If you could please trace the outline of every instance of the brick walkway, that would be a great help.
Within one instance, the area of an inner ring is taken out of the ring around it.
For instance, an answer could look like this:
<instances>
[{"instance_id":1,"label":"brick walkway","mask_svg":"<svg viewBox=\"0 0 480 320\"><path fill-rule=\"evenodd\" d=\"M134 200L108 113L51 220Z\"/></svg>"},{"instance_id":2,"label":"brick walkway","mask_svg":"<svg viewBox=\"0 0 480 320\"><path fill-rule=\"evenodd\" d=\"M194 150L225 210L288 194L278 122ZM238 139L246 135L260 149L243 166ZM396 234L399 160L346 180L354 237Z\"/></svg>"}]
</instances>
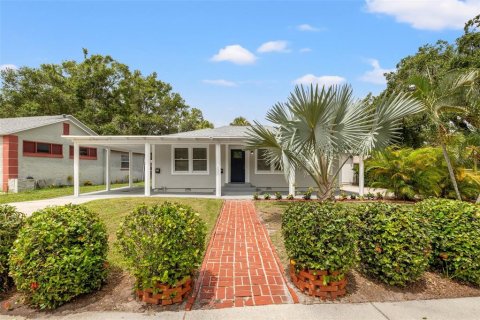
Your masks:
<instances>
[{"instance_id":1,"label":"brick walkway","mask_svg":"<svg viewBox=\"0 0 480 320\"><path fill-rule=\"evenodd\" d=\"M201 305L215 308L236 307L288 303L292 303L293 301L276 259L274 251L269 240L267 231L258 218L252 201L234 201L227 200L219 217L216 228L201 269L199 278L200 286L197 298Z\"/></svg>"}]
</instances>

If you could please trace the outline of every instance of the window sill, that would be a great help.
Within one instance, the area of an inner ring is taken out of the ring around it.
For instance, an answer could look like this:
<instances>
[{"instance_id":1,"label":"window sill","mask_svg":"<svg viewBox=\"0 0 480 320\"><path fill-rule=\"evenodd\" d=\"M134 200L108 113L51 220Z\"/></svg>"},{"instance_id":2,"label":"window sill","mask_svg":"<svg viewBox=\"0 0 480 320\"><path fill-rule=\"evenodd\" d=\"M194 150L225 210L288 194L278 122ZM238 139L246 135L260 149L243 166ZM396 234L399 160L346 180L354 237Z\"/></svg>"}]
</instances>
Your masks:
<instances>
[{"instance_id":1,"label":"window sill","mask_svg":"<svg viewBox=\"0 0 480 320\"><path fill-rule=\"evenodd\" d=\"M171 174L172 175L209 175L209 172L179 172L172 171Z\"/></svg>"},{"instance_id":2,"label":"window sill","mask_svg":"<svg viewBox=\"0 0 480 320\"><path fill-rule=\"evenodd\" d=\"M99 158L95 157L81 156L78 158L81 160L96 160ZM69 158L73 160L73 157L73 156Z\"/></svg>"},{"instance_id":3,"label":"window sill","mask_svg":"<svg viewBox=\"0 0 480 320\"><path fill-rule=\"evenodd\" d=\"M23 155L25 157L33 157L50 158L63 158L63 155L54 154L38 153L32 153L24 152Z\"/></svg>"},{"instance_id":4,"label":"window sill","mask_svg":"<svg viewBox=\"0 0 480 320\"><path fill-rule=\"evenodd\" d=\"M255 171L255 174L258 175L276 175L283 174L283 172L281 171Z\"/></svg>"}]
</instances>

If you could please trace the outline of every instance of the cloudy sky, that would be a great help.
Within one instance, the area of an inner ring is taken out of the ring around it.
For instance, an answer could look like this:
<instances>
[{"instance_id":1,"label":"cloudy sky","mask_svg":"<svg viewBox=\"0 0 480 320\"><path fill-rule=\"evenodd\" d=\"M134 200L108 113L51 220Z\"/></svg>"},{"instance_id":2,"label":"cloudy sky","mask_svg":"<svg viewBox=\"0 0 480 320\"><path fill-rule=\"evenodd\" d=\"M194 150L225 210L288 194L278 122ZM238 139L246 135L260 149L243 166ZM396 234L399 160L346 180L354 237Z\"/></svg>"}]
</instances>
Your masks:
<instances>
[{"instance_id":1,"label":"cloudy sky","mask_svg":"<svg viewBox=\"0 0 480 320\"><path fill-rule=\"evenodd\" d=\"M90 53L108 54L131 67L146 73L157 72L161 80L171 83L190 105L202 109L206 117L217 125L227 124L236 116L262 120L266 112L274 103L285 100L296 84L329 84L352 83L356 97L362 97L369 92L378 93L385 87L384 73L392 70L402 57L415 53L419 46L441 39L452 41L461 35L464 23L480 11L480 0L414 0L272 1L71 1L1 1L0 3L0 68L24 66L37 66L42 63L57 63L67 59L82 60L82 48L88 48Z\"/></svg>"}]
</instances>

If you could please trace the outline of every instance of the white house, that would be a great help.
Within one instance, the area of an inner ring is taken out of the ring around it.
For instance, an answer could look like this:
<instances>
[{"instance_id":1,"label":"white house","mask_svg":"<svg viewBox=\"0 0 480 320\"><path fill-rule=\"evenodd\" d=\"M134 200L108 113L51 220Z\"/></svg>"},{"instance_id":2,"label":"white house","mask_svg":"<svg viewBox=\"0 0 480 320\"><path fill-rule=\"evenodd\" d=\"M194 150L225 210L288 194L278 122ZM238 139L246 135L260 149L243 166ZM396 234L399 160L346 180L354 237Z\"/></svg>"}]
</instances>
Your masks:
<instances>
[{"instance_id":1,"label":"white house","mask_svg":"<svg viewBox=\"0 0 480 320\"><path fill-rule=\"evenodd\" d=\"M278 191L292 194L314 186L312 179L301 172L296 172L294 180L287 182L283 173L278 166L269 163L264 156L264 150L260 149L252 151L245 149L247 136L247 127L237 126L226 126L213 129L205 129L161 136L102 136L88 135L76 136L72 135L64 137L72 141L74 148L74 176L75 196L79 194L79 178L83 175L84 165L79 163L81 146L98 146L104 148L123 148L132 152L141 152L149 156L145 157L145 188L144 193L147 197L153 192L170 192L213 193L217 196L228 194L246 194L256 192L274 192ZM348 159L339 176L339 184L352 184L354 179L353 167L354 159ZM363 192L363 169L360 174L360 192ZM363 168L363 161L359 167Z\"/></svg>"},{"instance_id":2,"label":"white house","mask_svg":"<svg viewBox=\"0 0 480 320\"><path fill-rule=\"evenodd\" d=\"M0 191L7 192L14 192L33 187L34 183L43 186L56 186L73 184L73 143L67 137L71 135L77 137L92 137L98 135L74 117L69 115L8 118L0 119ZM105 158L109 151L97 145L84 144L78 151L78 160L82 167L82 173L77 180L78 185L88 182L95 184L103 184L106 180ZM144 156L143 152L131 156L133 160L130 160L129 153L121 149L111 151L109 182L129 181L129 166L132 161L132 180L143 180L143 168Z\"/></svg>"}]
</instances>

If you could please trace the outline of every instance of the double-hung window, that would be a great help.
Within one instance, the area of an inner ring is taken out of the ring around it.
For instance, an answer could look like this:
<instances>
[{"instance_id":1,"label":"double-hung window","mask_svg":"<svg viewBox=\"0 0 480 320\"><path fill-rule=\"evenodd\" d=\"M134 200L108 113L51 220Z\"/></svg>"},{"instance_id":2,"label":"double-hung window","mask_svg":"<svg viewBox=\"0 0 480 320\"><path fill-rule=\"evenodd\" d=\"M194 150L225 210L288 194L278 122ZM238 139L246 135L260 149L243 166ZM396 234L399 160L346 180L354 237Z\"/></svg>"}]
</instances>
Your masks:
<instances>
[{"instance_id":1,"label":"double-hung window","mask_svg":"<svg viewBox=\"0 0 480 320\"><path fill-rule=\"evenodd\" d=\"M282 173L281 167L279 162L271 163L268 158L268 153L267 149L257 149L256 152L256 173L259 174L271 174Z\"/></svg>"},{"instance_id":2,"label":"double-hung window","mask_svg":"<svg viewBox=\"0 0 480 320\"><path fill-rule=\"evenodd\" d=\"M173 146L172 149L172 153L173 157L172 162L172 174L209 174L208 165L208 147L184 147L186 146L177 147Z\"/></svg>"},{"instance_id":3,"label":"double-hung window","mask_svg":"<svg viewBox=\"0 0 480 320\"><path fill-rule=\"evenodd\" d=\"M129 168L129 154L121 154L121 170L128 170Z\"/></svg>"}]
</instances>

